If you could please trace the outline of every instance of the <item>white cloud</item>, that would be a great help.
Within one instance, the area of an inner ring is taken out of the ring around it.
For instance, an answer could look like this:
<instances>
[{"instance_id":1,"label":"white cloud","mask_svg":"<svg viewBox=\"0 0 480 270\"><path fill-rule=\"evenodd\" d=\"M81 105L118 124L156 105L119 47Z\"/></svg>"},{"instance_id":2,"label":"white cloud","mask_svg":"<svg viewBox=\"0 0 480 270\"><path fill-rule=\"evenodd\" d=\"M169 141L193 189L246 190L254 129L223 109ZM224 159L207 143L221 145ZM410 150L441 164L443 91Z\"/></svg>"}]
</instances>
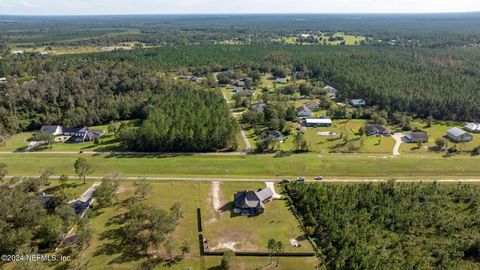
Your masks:
<instances>
[{"instance_id":1,"label":"white cloud","mask_svg":"<svg viewBox=\"0 0 480 270\"><path fill-rule=\"evenodd\" d=\"M447 12L480 11L480 1L476 0L333 0L299 0L295 1L289 0L0 0L0 14L33 14L37 15L44 14L60 15L83 14L147 14L192 13L382 13L386 12L391 13Z\"/></svg>"}]
</instances>

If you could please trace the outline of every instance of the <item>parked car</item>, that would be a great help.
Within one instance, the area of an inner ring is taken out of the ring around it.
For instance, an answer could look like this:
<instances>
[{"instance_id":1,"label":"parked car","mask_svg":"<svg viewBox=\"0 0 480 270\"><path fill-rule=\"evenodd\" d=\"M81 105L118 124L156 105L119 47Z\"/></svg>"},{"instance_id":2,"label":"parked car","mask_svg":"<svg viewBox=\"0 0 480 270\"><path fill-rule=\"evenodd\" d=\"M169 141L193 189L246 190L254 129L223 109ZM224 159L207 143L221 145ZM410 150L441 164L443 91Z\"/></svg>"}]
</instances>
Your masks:
<instances>
[{"instance_id":1,"label":"parked car","mask_svg":"<svg viewBox=\"0 0 480 270\"><path fill-rule=\"evenodd\" d=\"M282 179L281 183L290 183L290 180L288 179Z\"/></svg>"},{"instance_id":2,"label":"parked car","mask_svg":"<svg viewBox=\"0 0 480 270\"><path fill-rule=\"evenodd\" d=\"M323 180L323 177L321 176L317 176L313 179L318 181Z\"/></svg>"}]
</instances>

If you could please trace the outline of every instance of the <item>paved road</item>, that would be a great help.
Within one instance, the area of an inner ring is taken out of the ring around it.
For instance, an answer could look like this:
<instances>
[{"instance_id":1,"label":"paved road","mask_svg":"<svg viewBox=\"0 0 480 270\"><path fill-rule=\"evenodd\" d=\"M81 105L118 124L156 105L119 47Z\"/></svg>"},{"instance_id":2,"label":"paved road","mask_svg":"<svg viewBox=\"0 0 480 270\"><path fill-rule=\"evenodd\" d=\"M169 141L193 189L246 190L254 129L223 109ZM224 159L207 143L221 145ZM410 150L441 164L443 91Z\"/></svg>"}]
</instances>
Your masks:
<instances>
[{"instance_id":1,"label":"paved road","mask_svg":"<svg viewBox=\"0 0 480 270\"><path fill-rule=\"evenodd\" d=\"M128 176L130 177L123 177L123 179L128 180L136 180L159 181L188 181L231 182L279 182L283 179L277 178L265 178L261 179L255 178L206 178L184 177L134 177ZM334 178L330 179L326 179L321 181L316 181L307 179L308 182L325 183L367 183L372 182L376 183L381 182L386 182L390 179L373 178L369 179L365 178ZM468 183L480 183L480 178L464 179L466 178L461 178L457 179L424 179L420 180L412 179L396 179L395 182L430 182L453 183L463 182ZM103 176L87 176L86 179L93 180L103 179ZM15 176L34 177L39 177L39 175L31 176L33 175L9 175L5 178L10 178ZM73 175L68 177L71 179L76 179L77 176ZM51 176L52 179L56 179L60 178L60 176Z\"/></svg>"},{"instance_id":2,"label":"paved road","mask_svg":"<svg viewBox=\"0 0 480 270\"><path fill-rule=\"evenodd\" d=\"M48 151L44 151L40 152L0 152L0 155L77 155L81 154L90 155L128 155L141 156L162 155L166 155L179 156L183 155L187 156L191 155L220 156L229 156L246 155L247 153L246 151L236 152L208 152L204 153L184 152L124 152L115 152L117 151L109 152L100 152L84 151L81 153L77 151L66 151L62 152Z\"/></svg>"},{"instance_id":3,"label":"paved road","mask_svg":"<svg viewBox=\"0 0 480 270\"><path fill-rule=\"evenodd\" d=\"M400 155L399 150L400 146L403 142L402 139L404 135L401 133L395 133L392 137L395 141L396 142L394 147L393 150L393 155L396 156Z\"/></svg>"}]
</instances>

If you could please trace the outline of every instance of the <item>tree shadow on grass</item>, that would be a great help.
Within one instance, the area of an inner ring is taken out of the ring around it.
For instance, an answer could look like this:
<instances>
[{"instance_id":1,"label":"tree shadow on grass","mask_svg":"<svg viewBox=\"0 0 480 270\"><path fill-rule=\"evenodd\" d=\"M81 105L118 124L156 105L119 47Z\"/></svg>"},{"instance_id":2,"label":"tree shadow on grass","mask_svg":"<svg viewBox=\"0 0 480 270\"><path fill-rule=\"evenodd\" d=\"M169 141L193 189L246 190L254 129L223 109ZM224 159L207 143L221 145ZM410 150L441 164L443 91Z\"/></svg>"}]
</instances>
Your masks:
<instances>
[{"instance_id":1,"label":"tree shadow on grass","mask_svg":"<svg viewBox=\"0 0 480 270\"><path fill-rule=\"evenodd\" d=\"M143 258L138 247L137 248L127 243L126 238L124 235L123 225L125 221L125 214L120 214L110 218L105 225L107 227L114 227L114 228L106 230L99 235L99 240L106 241L96 249L93 256L108 255L119 255L107 263L109 264L124 263L127 262L138 261Z\"/></svg>"}]
</instances>

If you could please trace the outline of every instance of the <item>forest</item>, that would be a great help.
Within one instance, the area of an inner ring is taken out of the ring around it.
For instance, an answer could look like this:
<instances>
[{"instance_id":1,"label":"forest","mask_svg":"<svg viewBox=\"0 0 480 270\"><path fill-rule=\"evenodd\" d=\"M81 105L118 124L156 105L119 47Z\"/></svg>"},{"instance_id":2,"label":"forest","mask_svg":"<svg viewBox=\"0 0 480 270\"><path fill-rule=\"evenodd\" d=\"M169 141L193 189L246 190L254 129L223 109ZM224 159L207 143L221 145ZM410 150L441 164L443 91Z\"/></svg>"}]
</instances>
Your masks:
<instances>
[{"instance_id":1,"label":"forest","mask_svg":"<svg viewBox=\"0 0 480 270\"><path fill-rule=\"evenodd\" d=\"M480 81L479 48L426 49L362 47L316 46L252 45L233 46L206 45L196 46L174 46L155 49L147 49L127 52L102 53L89 55L87 59L118 61L159 70L170 70L174 68L187 68L204 74L232 68L269 72L279 67L291 68L291 74L299 74L310 80L319 80L340 89L340 99L365 98L368 105L376 105L390 113L405 112L415 117L425 117L432 116L437 119L443 119L463 121L471 121L480 118L479 89ZM64 56L62 61L71 61L73 56Z\"/></svg>"},{"instance_id":2,"label":"forest","mask_svg":"<svg viewBox=\"0 0 480 270\"><path fill-rule=\"evenodd\" d=\"M120 42L140 42L147 45L173 45L205 43L213 43L225 40L233 40L246 44L256 43L273 44L277 38L301 33L318 31L334 33L341 32L369 37L371 43L381 46L389 45L388 41L395 40L397 46L441 47L470 45L479 43L480 29L480 16L477 12L463 14L377 14L296 14L274 15L178 15L110 16L42 17L0 16L0 43L12 43L24 46L50 46L67 45L71 46L88 45L110 45Z\"/></svg>"},{"instance_id":3,"label":"forest","mask_svg":"<svg viewBox=\"0 0 480 270\"><path fill-rule=\"evenodd\" d=\"M118 137L128 148L145 151L158 151L163 150L176 151L209 151L226 148L236 149L234 137L237 128L235 120L230 116L228 109L220 93L199 88L187 83L179 83L168 77L161 77L142 69L136 69L126 64L113 64L96 62L78 61L69 66L44 64L53 68L49 73L42 70L41 74L28 68L32 75L39 76L36 80L21 85L15 84L0 90L0 134L12 134L24 130L35 130L46 124L58 124L71 127L106 124L112 121L135 119L147 119L138 130L122 127L122 131Z\"/></svg>"},{"instance_id":4,"label":"forest","mask_svg":"<svg viewBox=\"0 0 480 270\"><path fill-rule=\"evenodd\" d=\"M152 104L148 106L146 119L139 128L135 127L122 126L116 136L129 150L144 151L179 151L194 152L224 150L235 150L237 146L235 138L238 127L220 93L209 90L201 91L187 87L182 88L178 87L175 91L162 92Z\"/></svg>"},{"instance_id":5,"label":"forest","mask_svg":"<svg viewBox=\"0 0 480 270\"><path fill-rule=\"evenodd\" d=\"M300 216L306 231L318 245L318 250L322 253L321 257L328 269L477 269L480 265L480 203L480 187L465 184L447 185L416 183L397 183L391 181L386 183L376 184L341 185L327 184L317 185L298 183L293 183L283 186L294 206L295 210Z\"/></svg>"}]
</instances>

